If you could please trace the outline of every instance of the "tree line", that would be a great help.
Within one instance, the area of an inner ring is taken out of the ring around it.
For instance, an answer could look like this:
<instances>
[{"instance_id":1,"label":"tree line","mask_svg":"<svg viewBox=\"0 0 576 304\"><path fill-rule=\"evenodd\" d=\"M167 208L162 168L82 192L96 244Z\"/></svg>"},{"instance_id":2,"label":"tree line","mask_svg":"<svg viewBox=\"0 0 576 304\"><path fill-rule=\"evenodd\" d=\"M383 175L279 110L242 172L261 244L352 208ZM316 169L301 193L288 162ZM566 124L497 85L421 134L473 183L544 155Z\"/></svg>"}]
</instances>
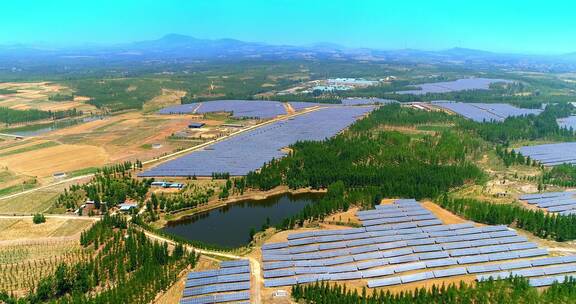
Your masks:
<instances>
[{"instance_id":1,"label":"tree line","mask_svg":"<svg viewBox=\"0 0 576 304\"><path fill-rule=\"evenodd\" d=\"M576 280L570 277L563 283L557 283L542 292L529 285L527 279L518 277L501 280L491 280L470 284L466 283L443 285L439 286L434 285L430 288L418 288L414 290L407 290L397 293L381 290L368 293L365 287L360 292L349 289L344 285L321 282L305 285L293 285L292 290L292 297L299 303L330 304L428 304L432 303L453 304L478 303L503 303L514 304L537 303L576 303Z\"/></svg>"},{"instance_id":2,"label":"tree line","mask_svg":"<svg viewBox=\"0 0 576 304\"><path fill-rule=\"evenodd\" d=\"M17 110L6 107L0 107L0 122L7 124L11 124L24 123L48 119L53 119L53 120L71 117L81 116L84 113L75 109L56 111L45 111L34 109Z\"/></svg>"}]
</instances>

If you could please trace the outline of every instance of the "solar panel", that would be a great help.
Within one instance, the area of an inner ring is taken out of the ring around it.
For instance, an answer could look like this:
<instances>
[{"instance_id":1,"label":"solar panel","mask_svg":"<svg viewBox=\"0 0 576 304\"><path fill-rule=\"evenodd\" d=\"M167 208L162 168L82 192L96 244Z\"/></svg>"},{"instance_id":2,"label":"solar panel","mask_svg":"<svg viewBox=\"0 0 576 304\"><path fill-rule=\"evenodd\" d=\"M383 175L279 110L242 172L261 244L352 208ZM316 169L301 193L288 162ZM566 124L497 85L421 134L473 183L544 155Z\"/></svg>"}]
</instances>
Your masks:
<instances>
[{"instance_id":1,"label":"solar panel","mask_svg":"<svg viewBox=\"0 0 576 304\"><path fill-rule=\"evenodd\" d=\"M357 266L359 270L367 269L369 268L373 268L386 265L388 264L387 261L383 260L375 260L373 261L369 261L357 263Z\"/></svg>"},{"instance_id":2,"label":"solar panel","mask_svg":"<svg viewBox=\"0 0 576 304\"><path fill-rule=\"evenodd\" d=\"M339 273L346 272L357 271L358 270L357 266L353 264L348 264L350 265L343 265L337 266L327 267L327 272L332 274L333 273Z\"/></svg>"},{"instance_id":3,"label":"solar panel","mask_svg":"<svg viewBox=\"0 0 576 304\"><path fill-rule=\"evenodd\" d=\"M368 253L358 254L353 256L354 261L358 261L374 259L378 259L382 258L382 253L378 252L370 252L372 253Z\"/></svg>"},{"instance_id":4,"label":"solar panel","mask_svg":"<svg viewBox=\"0 0 576 304\"><path fill-rule=\"evenodd\" d=\"M392 277L390 278L386 278L374 280L369 280L368 283L368 287L370 288L374 288L388 286L398 285L402 283L401 279L398 277Z\"/></svg>"},{"instance_id":5,"label":"solar panel","mask_svg":"<svg viewBox=\"0 0 576 304\"><path fill-rule=\"evenodd\" d=\"M378 269L366 270L362 271L362 277L365 278L377 277L389 275L394 274L394 269L390 267L386 268L382 268Z\"/></svg>"},{"instance_id":6,"label":"solar panel","mask_svg":"<svg viewBox=\"0 0 576 304\"><path fill-rule=\"evenodd\" d=\"M485 262L491 261L487 255L476 255L474 256L466 256L458 257L457 262L458 260L458 264L469 264Z\"/></svg>"},{"instance_id":7,"label":"solar panel","mask_svg":"<svg viewBox=\"0 0 576 304\"><path fill-rule=\"evenodd\" d=\"M307 276L298 276L297 279L297 283L300 284L309 283L318 281L318 276L316 275L309 275Z\"/></svg>"},{"instance_id":8,"label":"solar panel","mask_svg":"<svg viewBox=\"0 0 576 304\"><path fill-rule=\"evenodd\" d=\"M263 277L266 278L271 278L282 277L291 276L295 275L295 271L291 269L287 269L283 270L276 270L264 271L263 273Z\"/></svg>"},{"instance_id":9,"label":"solar panel","mask_svg":"<svg viewBox=\"0 0 576 304\"><path fill-rule=\"evenodd\" d=\"M320 266L316 267L296 267L293 269L296 275L309 274L318 274L325 273L327 272L324 267Z\"/></svg>"},{"instance_id":10,"label":"solar panel","mask_svg":"<svg viewBox=\"0 0 576 304\"><path fill-rule=\"evenodd\" d=\"M503 270L508 270L515 269L532 267L532 265L531 261L519 261L515 262L509 262L500 264L500 269Z\"/></svg>"},{"instance_id":11,"label":"solar panel","mask_svg":"<svg viewBox=\"0 0 576 304\"><path fill-rule=\"evenodd\" d=\"M410 254L414 253L413 252L411 248L403 248L401 249L392 250L384 252L383 251L383 256L387 258L405 255Z\"/></svg>"},{"instance_id":12,"label":"solar panel","mask_svg":"<svg viewBox=\"0 0 576 304\"><path fill-rule=\"evenodd\" d=\"M418 258L421 260L440 259L443 258L448 258L449 256L450 255L446 252L442 251L437 251L439 252L432 252L422 253L418 255Z\"/></svg>"},{"instance_id":13,"label":"solar panel","mask_svg":"<svg viewBox=\"0 0 576 304\"><path fill-rule=\"evenodd\" d=\"M471 274L479 273L490 272L499 271L500 269L500 265L498 264L488 264L484 265L480 265L468 266L467 268L467 272Z\"/></svg>"},{"instance_id":14,"label":"solar panel","mask_svg":"<svg viewBox=\"0 0 576 304\"><path fill-rule=\"evenodd\" d=\"M433 271L434 277L437 278L448 277L468 274L467 269L463 267L459 267L457 268L453 268L438 270Z\"/></svg>"},{"instance_id":15,"label":"solar panel","mask_svg":"<svg viewBox=\"0 0 576 304\"><path fill-rule=\"evenodd\" d=\"M250 292L236 292L234 293L218 294L214 296L214 302L216 303L227 302L238 301L249 300L250 298Z\"/></svg>"},{"instance_id":16,"label":"solar panel","mask_svg":"<svg viewBox=\"0 0 576 304\"><path fill-rule=\"evenodd\" d=\"M279 249L288 247L288 243L286 242L282 242L280 243L269 243L262 245L262 250L275 249Z\"/></svg>"},{"instance_id":17,"label":"solar panel","mask_svg":"<svg viewBox=\"0 0 576 304\"><path fill-rule=\"evenodd\" d=\"M244 266L248 266L250 265L249 260L234 260L230 261L224 261L220 263L220 267L222 268L233 267Z\"/></svg>"},{"instance_id":18,"label":"solar panel","mask_svg":"<svg viewBox=\"0 0 576 304\"><path fill-rule=\"evenodd\" d=\"M428 268L439 267L455 265L457 264L457 259L447 258L445 259L433 260L425 261L426 267Z\"/></svg>"},{"instance_id":19,"label":"solar panel","mask_svg":"<svg viewBox=\"0 0 576 304\"><path fill-rule=\"evenodd\" d=\"M422 262L415 262L417 263L412 263L397 265L395 268L395 273L405 272L414 270L425 269L426 267L426 263Z\"/></svg>"},{"instance_id":20,"label":"solar panel","mask_svg":"<svg viewBox=\"0 0 576 304\"><path fill-rule=\"evenodd\" d=\"M500 272L487 274L478 275L477 277L477 281L485 281L491 279L495 280L502 279L506 279L510 277L511 277L511 272L505 271L504 272Z\"/></svg>"},{"instance_id":21,"label":"solar panel","mask_svg":"<svg viewBox=\"0 0 576 304\"><path fill-rule=\"evenodd\" d=\"M264 286L268 288L271 287L289 286L298 284L297 283L297 279L295 278L283 278L279 279L269 279L264 281Z\"/></svg>"},{"instance_id":22,"label":"solar panel","mask_svg":"<svg viewBox=\"0 0 576 304\"><path fill-rule=\"evenodd\" d=\"M358 271L352 271L354 272L335 273L330 275L330 280L337 280L335 281L342 280L350 280L361 279L362 277L362 273Z\"/></svg>"},{"instance_id":23,"label":"solar panel","mask_svg":"<svg viewBox=\"0 0 576 304\"><path fill-rule=\"evenodd\" d=\"M531 257L538 256L547 255L548 253L546 249L535 249L531 250L521 251L517 252L518 257L523 258L527 257Z\"/></svg>"},{"instance_id":24,"label":"solar panel","mask_svg":"<svg viewBox=\"0 0 576 304\"><path fill-rule=\"evenodd\" d=\"M282 262L274 262L264 263L262 268L265 270L271 270L275 269L286 268L294 266L294 262L288 261L284 261Z\"/></svg>"},{"instance_id":25,"label":"solar panel","mask_svg":"<svg viewBox=\"0 0 576 304\"><path fill-rule=\"evenodd\" d=\"M531 268L533 269L512 270L511 272L512 276L531 277L537 276L541 276L545 275L545 273L543 269L535 268Z\"/></svg>"},{"instance_id":26,"label":"solar panel","mask_svg":"<svg viewBox=\"0 0 576 304\"><path fill-rule=\"evenodd\" d=\"M543 266L547 265L558 264L563 263L563 258L561 257L549 257L551 258L547 258L534 260L531 261L531 265L535 267L536 266Z\"/></svg>"},{"instance_id":27,"label":"solar panel","mask_svg":"<svg viewBox=\"0 0 576 304\"><path fill-rule=\"evenodd\" d=\"M469 248L472 247L471 242L465 241L464 242L448 243L446 243L441 245L444 250L455 249Z\"/></svg>"},{"instance_id":28,"label":"solar panel","mask_svg":"<svg viewBox=\"0 0 576 304\"><path fill-rule=\"evenodd\" d=\"M430 252L435 251L441 251L442 249L442 247L438 245L427 245L423 246L417 246L412 248L414 253Z\"/></svg>"},{"instance_id":29,"label":"solar panel","mask_svg":"<svg viewBox=\"0 0 576 304\"><path fill-rule=\"evenodd\" d=\"M519 255L517 253L513 252L506 252L504 253L498 253L490 254L488 255L491 262L492 261L497 261L501 260L514 259L519 257Z\"/></svg>"},{"instance_id":30,"label":"solar panel","mask_svg":"<svg viewBox=\"0 0 576 304\"><path fill-rule=\"evenodd\" d=\"M411 262L419 261L419 260L418 256L414 255L405 255L407 256L403 256L393 257L388 259L389 264L397 264Z\"/></svg>"},{"instance_id":31,"label":"solar panel","mask_svg":"<svg viewBox=\"0 0 576 304\"><path fill-rule=\"evenodd\" d=\"M380 246L372 245L368 245L370 246L365 246L352 248L350 249L350 253L353 254L358 254L376 251L378 251L379 247Z\"/></svg>"},{"instance_id":32,"label":"solar panel","mask_svg":"<svg viewBox=\"0 0 576 304\"><path fill-rule=\"evenodd\" d=\"M403 284L419 281L430 279L434 278L434 277L433 273L429 272L421 272L423 273L419 273L401 276L400 278Z\"/></svg>"}]
</instances>

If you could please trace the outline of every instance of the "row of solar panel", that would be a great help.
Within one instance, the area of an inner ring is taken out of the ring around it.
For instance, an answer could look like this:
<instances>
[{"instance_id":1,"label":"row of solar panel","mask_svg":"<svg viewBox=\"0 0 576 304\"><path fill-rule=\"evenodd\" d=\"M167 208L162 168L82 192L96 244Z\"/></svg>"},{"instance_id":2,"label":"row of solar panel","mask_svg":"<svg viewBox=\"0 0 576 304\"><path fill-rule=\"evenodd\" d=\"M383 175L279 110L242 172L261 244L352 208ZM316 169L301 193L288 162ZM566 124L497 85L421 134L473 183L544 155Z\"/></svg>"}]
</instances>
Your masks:
<instances>
[{"instance_id":1,"label":"row of solar panel","mask_svg":"<svg viewBox=\"0 0 576 304\"><path fill-rule=\"evenodd\" d=\"M179 304L200 304L219 303L239 301L243 301L250 300L250 292L235 292L233 293L220 294L198 297L181 299Z\"/></svg>"},{"instance_id":2,"label":"row of solar panel","mask_svg":"<svg viewBox=\"0 0 576 304\"><path fill-rule=\"evenodd\" d=\"M529 268L516 270L495 272L495 273L484 274L478 275L476 279L479 281L483 281L491 279L495 280L518 276L523 277L535 277L549 275L553 275L567 273L572 273L576 272L576 265L566 265L547 267L533 267L536 266L541 266L539 265L534 265ZM573 258L570 258L571 262L567 263L574 263Z\"/></svg>"},{"instance_id":3,"label":"row of solar panel","mask_svg":"<svg viewBox=\"0 0 576 304\"><path fill-rule=\"evenodd\" d=\"M350 235L338 240L333 240L338 243L325 244L320 240L320 244L316 244L276 249L263 250L263 256L290 255L294 254L326 250L347 248L353 248L357 246L369 245L406 240L425 239L429 239L420 243L413 243L413 245L427 245L437 243L445 243L471 240L469 234L488 233L494 233L487 235L493 237L503 237L516 235L516 233L508 230L506 226L487 226L483 227L446 231L432 231L425 233L421 233L391 234L395 231L381 231ZM301 239L293 241L295 245L314 243L319 242L319 238L311 238L309 239ZM409 229L403 229L409 232ZM495 232L502 232L498 234ZM472 240L477 238L475 236Z\"/></svg>"},{"instance_id":4,"label":"row of solar panel","mask_svg":"<svg viewBox=\"0 0 576 304\"><path fill-rule=\"evenodd\" d=\"M425 234L421 235L389 236L367 239L366 242L371 242L371 244L353 248L349 248L327 251L286 254L273 254L263 253L262 258L264 262L275 261L319 260L334 257L343 256L381 250L381 251L406 247L410 246L410 249L417 252L425 252L455 249L453 254L460 254L456 249L498 244L497 240L492 242L484 240L491 239L495 239L507 237L515 237L518 235L513 231L499 231L495 232L490 232L458 236L454 237L444 237L432 238ZM443 243L456 243L459 242L466 242L461 245L456 246ZM358 242L354 243L349 243L355 241L347 241L344 245L358 245Z\"/></svg>"},{"instance_id":5,"label":"row of solar panel","mask_svg":"<svg viewBox=\"0 0 576 304\"><path fill-rule=\"evenodd\" d=\"M448 266L460 264L471 264L521 258L541 256L548 254L546 249L530 249L528 250L520 249L506 252L480 254L475 256L463 256L456 258L449 258L447 255L443 254L431 258L435 260L432 260L428 258L422 259L417 255L408 255L358 264L348 264L339 266L325 267L296 267L288 269L264 271L264 278L270 278L285 277L303 274L321 274L325 273L330 274L362 270L362 278L381 276L412 270L413 265L421 265L421 268L428 268ZM390 265L392 266L383 269L365 270L371 268L380 267Z\"/></svg>"},{"instance_id":6,"label":"row of solar panel","mask_svg":"<svg viewBox=\"0 0 576 304\"><path fill-rule=\"evenodd\" d=\"M345 280L352 280L365 278L380 277L390 275L396 273L411 271L435 267L442 267L457 264L445 263L438 263L430 266L428 263L419 262L417 263L407 264L397 271L390 269L377 269L370 271L362 271L348 272L329 274L324 273L303 275L299 275L295 277L269 279L265 280L265 287L275 287L284 286L328 280L334 281ZM368 286L372 288L395 285L400 284L435 278L442 278L454 276L485 272L502 269L512 269L516 268L529 267L530 263L526 264L529 266L518 265L522 262L508 262L508 263L472 266L442 269L423 273L419 273L401 276L378 279L368 281ZM523 264L530 261L522 261Z\"/></svg>"},{"instance_id":7,"label":"row of solar panel","mask_svg":"<svg viewBox=\"0 0 576 304\"><path fill-rule=\"evenodd\" d=\"M212 270L197 272L190 272L187 277L189 279L201 278L208 277L213 277L234 274L248 273L250 272L250 268L246 265L247 266L230 267L216 270Z\"/></svg>"},{"instance_id":8,"label":"row of solar panel","mask_svg":"<svg viewBox=\"0 0 576 304\"><path fill-rule=\"evenodd\" d=\"M185 284L185 288L188 288L201 286L214 284L229 283L243 282L250 281L250 273L245 273L241 274L237 274L221 276L193 279L188 279Z\"/></svg>"},{"instance_id":9,"label":"row of solar panel","mask_svg":"<svg viewBox=\"0 0 576 304\"><path fill-rule=\"evenodd\" d=\"M533 278L529 279L529 285L533 287L541 287L550 286L556 283L562 283L567 279L572 279L576 278L576 274L564 274L566 275L559 276L547 277Z\"/></svg>"},{"instance_id":10,"label":"row of solar panel","mask_svg":"<svg viewBox=\"0 0 576 304\"><path fill-rule=\"evenodd\" d=\"M443 225L429 226L418 228L410 228L394 230L382 230L375 232L369 232L374 234L369 234L370 237L374 236L397 235L404 234L421 233L432 232L449 231L463 229L468 228L472 228L475 226L471 223L461 223L463 224ZM262 246L262 251L270 251L276 249L280 249L289 247L290 245L294 246L299 243L289 242L282 242L278 243L269 243ZM307 236L303 236L304 233L299 233L297 237L293 237L292 239L295 239L320 236L316 233L321 231L308 231L310 232L305 232ZM335 235L336 234L351 234L349 233L341 233L341 231L345 231L352 230L356 233L363 233L367 230L363 228L355 228L357 229L335 230L325 230L331 232L336 231ZM296 235L294 234L288 236L288 239L291 236Z\"/></svg>"},{"instance_id":11,"label":"row of solar panel","mask_svg":"<svg viewBox=\"0 0 576 304\"><path fill-rule=\"evenodd\" d=\"M548 166L554 166L559 165L565 163L576 163L576 142L566 142L564 143L546 144L542 145L526 146L516 149L516 152L520 152L523 156L528 156L532 159L536 160L541 163Z\"/></svg>"},{"instance_id":12,"label":"row of solar panel","mask_svg":"<svg viewBox=\"0 0 576 304\"><path fill-rule=\"evenodd\" d=\"M250 282L243 282L239 283L229 283L217 285L210 285L192 288L185 289L183 292L183 297L189 297L207 294L216 293L249 290L250 288Z\"/></svg>"},{"instance_id":13,"label":"row of solar panel","mask_svg":"<svg viewBox=\"0 0 576 304\"><path fill-rule=\"evenodd\" d=\"M368 287L372 288L402 284L423 280L435 278L441 278L485 272L497 270L525 268L534 265L539 265L554 262L549 258L545 258L529 261L509 262L505 263L441 269L432 271L401 276L372 280L368 280ZM401 272L411 271L435 267L448 266L444 264L440 265L430 265L420 262L404 265L400 271L393 271L390 269L379 269L371 271L362 271L327 274L315 274L290 278L273 279L265 281L265 286L270 287L284 286L298 284L327 280L335 281L348 280L385 276ZM555 272L550 269L546 274L569 272L575 272L576 266L569 265L568 267L562 266L557 267ZM565 262L557 262L556 264L576 262L576 256L565 258Z\"/></svg>"},{"instance_id":14,"label":"row of solar panel","mask_svg":"<svg viewBox=\"0 0 576 304\"><path fill-rule=\"evenodd\" d=\"M249 260L232 260L230 261L224 261L220 263L220 267L223 268L234 267L245 266L249 266Z\"/></svg>"},{"instance_id":15,"label":"row of solar panel","mask_svg":"<svg viewBox=\"0 0 576 304\"><path fill-rule=\"evenodd\" d=\"M408 216L429 215L434 215L428 210L411 210L413 209L405 211L395 211L377 210L380 212L376 212L364 214L356 214L357 218L362 221L379 219L388 218L395 218Z\"/></svg>"}]
</instances>

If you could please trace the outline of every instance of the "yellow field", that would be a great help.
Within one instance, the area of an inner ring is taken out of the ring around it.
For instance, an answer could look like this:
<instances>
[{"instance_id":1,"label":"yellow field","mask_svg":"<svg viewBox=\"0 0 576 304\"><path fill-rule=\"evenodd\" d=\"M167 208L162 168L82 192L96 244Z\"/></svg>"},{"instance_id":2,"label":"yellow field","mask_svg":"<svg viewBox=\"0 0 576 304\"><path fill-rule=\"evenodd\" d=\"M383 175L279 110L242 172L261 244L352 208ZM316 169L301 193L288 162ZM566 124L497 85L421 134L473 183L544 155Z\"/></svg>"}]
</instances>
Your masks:
<instances>
[{"instance_id":1,"label":"yellow field","mask_svg":"<svg viewBox=\"0 0 576 304\"><path fill-rule=\"evenodd\" d=\"M54 240L24 241L7 245L0 246L0 289L18 295L24 295L29 289L34 287L40 279L53 272L60 263L64 263L71 265L79 261L88 259L93 252L89 249L85 249L80 246L78 239L72 240Z\"/></svg>"},{"instance_id":2,"label":"yellow field","mask_svg":"<svg viewBox=\"0 0 576 304\"><path fill-rule=\"evenodd\" d=\"M80 232L92 225L93 221L90 219L76 219L46 218L46 222L41 224L34 224L31 217L27 218L22 218L12 219L0 218L0 245L2 241L33 239L39 239L53 237L65 237L78 236Z\"/></svg>"},{"instance_id":3,"label":"yellow field","mask_svg":"<svg viewBox=\"0 0 576 304\"><path fill-rule=\"evenodd\" d=\"M31 176L46 177L58 172L67 172L76 170L80 168L94 167L98 167L102 166L108 162L108 158L103 148L85 145L61 145L57 146L0 157L0 166L8 167L12 171Z\"/></svg>"},{"instance_id":4,"label":"yellow field","mask_svg":"<svg viewBox=\"0 0 576 304\"><path fill-rule=\"evenodd\" d=\"M16 90L19 92L14 94L0 95L0 107L8 107L14 109L36 109L46 111L56 111L67 110L75 108L82 111L96 111L95 107L86 103L90 99L80 96L76 96L72 101L50 101L49 96L56 94L72 93L70 89L58 84L47 82L19 83L8 83L0 83L0 89L5 89Z\"/></svg>"}]
</instances>

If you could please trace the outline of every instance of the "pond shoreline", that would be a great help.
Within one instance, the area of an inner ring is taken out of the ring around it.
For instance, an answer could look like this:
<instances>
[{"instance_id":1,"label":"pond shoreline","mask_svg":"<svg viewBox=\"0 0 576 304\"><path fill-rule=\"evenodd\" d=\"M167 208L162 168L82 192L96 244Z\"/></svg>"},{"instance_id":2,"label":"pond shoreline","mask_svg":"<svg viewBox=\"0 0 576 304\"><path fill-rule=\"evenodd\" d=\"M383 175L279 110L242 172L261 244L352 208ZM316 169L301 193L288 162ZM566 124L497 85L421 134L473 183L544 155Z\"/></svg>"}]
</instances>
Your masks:
<instances>
[{"instance_id":1,"label":"pond shoreline","mask_svg":"<svg viewBox=\"0 0 576 304\"><path fill-rule=\"evenodd\" d=\"M244 193L244 194L231 197L225 200L214 199L210 201L205 205L195 208L178 211L172 214L167 214L161 217L161 219L153 223L151 223L154 228L159 229L163 229L171 223L180 221L198 214L211 211L231 204L240 203L247 201L257 201L269 199L273 197L289 194L291 195L310 194L322 194L326 193L327 189L314 189L310 188L290 189L286 186L279 186L267 191L261 191L255 190ZM169 219L165 219L167 215L169 216Z\"/></svg>"}]
</instances>

